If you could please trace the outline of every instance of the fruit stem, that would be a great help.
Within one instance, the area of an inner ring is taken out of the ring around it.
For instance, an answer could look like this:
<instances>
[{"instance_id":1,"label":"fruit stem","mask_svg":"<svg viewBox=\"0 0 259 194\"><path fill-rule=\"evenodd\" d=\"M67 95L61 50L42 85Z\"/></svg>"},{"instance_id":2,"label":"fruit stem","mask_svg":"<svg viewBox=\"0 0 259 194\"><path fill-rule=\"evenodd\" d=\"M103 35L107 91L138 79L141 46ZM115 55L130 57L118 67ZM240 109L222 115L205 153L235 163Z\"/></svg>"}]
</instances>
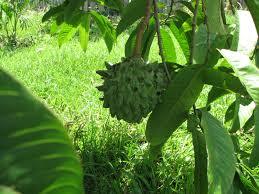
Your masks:
<instances>
[{"instance_id":1,"label":"fruit stem","mask_svg":"<svg viewBox=\"0 0 259 194\"><path fill-rule=\"evenodd\" d=\"M140 25L137 33L135 49L134 48L133 56L139 56L137 57L141 56L142 50L142 41L144 33L149 23L150 15L151 6L152 2L151 0L146 0L146 9L144 18L142 20L141 25Z\"/></svg>"}]
</instances>

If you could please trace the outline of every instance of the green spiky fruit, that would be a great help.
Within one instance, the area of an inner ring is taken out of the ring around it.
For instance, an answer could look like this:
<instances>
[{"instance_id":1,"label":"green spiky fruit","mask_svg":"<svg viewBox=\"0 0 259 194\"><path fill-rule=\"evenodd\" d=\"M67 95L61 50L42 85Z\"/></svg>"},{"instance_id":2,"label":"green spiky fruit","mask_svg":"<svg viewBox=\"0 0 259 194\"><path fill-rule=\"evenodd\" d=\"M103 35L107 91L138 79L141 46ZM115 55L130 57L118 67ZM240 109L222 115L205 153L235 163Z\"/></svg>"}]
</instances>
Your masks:
<instances>
[{"instance_id":1,"label":"green spiky fruit","mask_svg":"<svg viewBox=\"0 0 259 194\"><path fill-rule=\"evenodd\" d=\"M109 108L112 118L116 116L118 120L122 119L128 122L133 123L138 123L152 111L161 98L161 94L166 87L168 82L163 68L157 63L149 64L145 63L142 58L132 58L124 60L120 63L113 65L106 63L106 70L97 71L98 74L101 75L104 81L102 86L97 87L103 94L104 107Z\"/></svg>"}]
</instances>

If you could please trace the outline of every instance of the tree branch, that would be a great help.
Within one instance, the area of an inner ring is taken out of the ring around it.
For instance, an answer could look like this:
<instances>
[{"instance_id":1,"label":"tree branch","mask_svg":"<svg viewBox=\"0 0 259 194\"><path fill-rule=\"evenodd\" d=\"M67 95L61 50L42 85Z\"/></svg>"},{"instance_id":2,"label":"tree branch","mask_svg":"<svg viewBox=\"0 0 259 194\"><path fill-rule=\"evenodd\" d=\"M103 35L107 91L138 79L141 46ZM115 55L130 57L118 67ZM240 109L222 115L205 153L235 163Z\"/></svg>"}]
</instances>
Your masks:
<instances>
[{"instance_id":1,"label":"tree branch","mask_svg":"<svg viewBox=\"0 0 259 194\"><path fill-rule=\"evenodd\" d=\"M142 45L142 41L144 33L149 23L150 15L150 13L152 2L151 0L146 0L146 6L145 15L141 22L141 24L139 28L137 33L135 49L134 48L133 56L141 56L142 48L141 50Z\"/></svg>"}]
</instances>

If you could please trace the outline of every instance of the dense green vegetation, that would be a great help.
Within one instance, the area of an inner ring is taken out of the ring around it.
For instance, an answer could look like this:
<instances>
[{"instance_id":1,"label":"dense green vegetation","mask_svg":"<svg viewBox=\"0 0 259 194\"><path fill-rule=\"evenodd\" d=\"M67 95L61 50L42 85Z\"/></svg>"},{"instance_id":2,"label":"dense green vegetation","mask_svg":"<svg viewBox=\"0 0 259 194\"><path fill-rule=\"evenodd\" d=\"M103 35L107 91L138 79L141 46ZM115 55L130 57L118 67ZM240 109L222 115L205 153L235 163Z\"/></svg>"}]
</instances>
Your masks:
<instances>
[{"instance_id":1,"label":"dense green vegetation","mask_svg":"<svg viewBox=\"0 0 259 194\"><path fill-rule=\"evenodd\" d=\"M90 39L86 49L85 45L79 44L80 32L75 32L75 38L70 37L71 41L60 42L60 34L51 36L49 30L52 23L40 21L45 13L28 9L23 14L29 23L25 30L18 27L16 44L9 44L8 38L0 43L0 67L11 74L25 86L62 121L77 153L80 157L83 170L83 181L85 193L197 193L197 174L197 166L207 163L207 158L202 161L202 155L197 156L197 150L208 148L208 155L214 155L213 150L227 149L230 153L237 136L241 145L235 146L243 150L235 150L238 162L233 164L229 163L225 164L227 170L235 167L244 174L242 184L236 174L234 184L239 184L243 186L242 193L258 192L259 169L257 165L250 169L247 164L255 140L252 127L248 126L237 131L238 126L233 125L230 117L239 117L230 112L225 116L229 106L237 99L241 101L241 97L233 93L218 97L208 106L208 96L212 86L205 85L195 104L194 111L194 118L179 124L179 128L171 135L168 141L164 141L163 133L158 133L155 137L152 127L158 123L148 120L151 133L147 134L148 140L145 136L146 126L148 118L145 118L141 124L132 124L112 118L108 110L103 108L103 103L99 99L103 95L95 88L103 82L96 73L97 69L105 69L105 61L116 63L125 56L124 48L133 29L123 32L114 43L113 49L109 53L107 43L99 37L101 32L97 32L98 24L91 27ZM210 161L209 165L214 162L214 169L210 169L212 174L223 182L218 184L214 179L214 185L220 184L223 190L229 187L223 184L234 181L230 172L225 178L223 172L218 172L217 165L232 160L227 156ZM182 51L183 42L174 45L179 52L175 59L168 46L164 52L167 61L173 58L182 65L188 61L188 52ZM156 36L150 50L149 61L161 61ZM160 152L150 152L150 142L153 147L164 143L161 159ZM203 115L201 119L202 130L196 130L196 121L198 113ZM235 131L230 138L229 133L221 129L216 118L227 128ZM213 74L208 69L214 84L210 84L209 76L204 78L210 85L221 84L213 79ZM166 45L167 28L163 25L161 32ZM235 17L227 15L228 24L237 22ZM222 51L222 55L231 62L230 53ZM201 139L205 137L209 144L201 146ZM0 175L0 193L8 194L1 185L1 176ZM230 83L226 81L224 90L232 87ZM6 87L0 88L0 95L7 91ZM240 79L245 82L250 79L243 72L244 80ZM31 97L25 95L28 107ZM207 169L204 169L202 177L206 179ZM133 51L132 48L125 52L130 56ZM255 93L252 87L250 94L254 99ZM223 143L229 146L223 147L214 147ZM5 110L9 110L7 106L0 114L5 115ZM0 80L0 84L6 84L5 79ZM127 22L122 26L118 28L127 28ZM1 29L0 34L4 36L5 30ZM209 187L205 185L198 187L202 189ZM229 64L225 62L225 67L229 69ZM207 55L213 59L212 52ZM197 31L202 32L204 25ZM21 189L23 183L17 183ZM216 126L213 131L209 126ZM203 55L199 58L195 60L202 60ZM15 79L9 82L15 84ZM39 105L34 100L32 104ZM157 115L150 118L157 119ZM3 99L1 104L5 105ZM222 154L227 154L223 150ZM201 180L200 184L205 184ZM219 136L219 138L210 138ZM174 36L178 36L176 32Z\"/></svg>"}]
</instances>

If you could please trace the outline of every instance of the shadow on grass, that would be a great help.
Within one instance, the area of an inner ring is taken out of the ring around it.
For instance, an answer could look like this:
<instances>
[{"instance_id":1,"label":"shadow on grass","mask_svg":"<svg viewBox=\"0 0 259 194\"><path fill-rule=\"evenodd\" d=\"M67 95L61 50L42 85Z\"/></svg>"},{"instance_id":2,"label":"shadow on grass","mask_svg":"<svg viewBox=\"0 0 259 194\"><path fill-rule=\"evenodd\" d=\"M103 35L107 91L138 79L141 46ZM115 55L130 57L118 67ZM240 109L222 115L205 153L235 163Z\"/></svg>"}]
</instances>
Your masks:
<instances>
[{"instance_id":1,"label":"shadow on grass","mask_svg":"<svg viewBox=\"0 0 259 194\"><path fill-rule=\"evenodd\" d=\"M190 194L192 190L192 165L181 158L175 158L174 155L175 150L170 150L171 156L158 162L152 162L148 157L147 148L147 144L144 139L143 134L138 130L132 130L131 126L119 123L107 124L101 127L103 128L97 127L96 123L92 123L90 126L78 132L78 134L74 142L81 157L84 170L84 177L85 193L131 193L137 194L140 193L186 193Z\"/></svg>"}]
</instances>

